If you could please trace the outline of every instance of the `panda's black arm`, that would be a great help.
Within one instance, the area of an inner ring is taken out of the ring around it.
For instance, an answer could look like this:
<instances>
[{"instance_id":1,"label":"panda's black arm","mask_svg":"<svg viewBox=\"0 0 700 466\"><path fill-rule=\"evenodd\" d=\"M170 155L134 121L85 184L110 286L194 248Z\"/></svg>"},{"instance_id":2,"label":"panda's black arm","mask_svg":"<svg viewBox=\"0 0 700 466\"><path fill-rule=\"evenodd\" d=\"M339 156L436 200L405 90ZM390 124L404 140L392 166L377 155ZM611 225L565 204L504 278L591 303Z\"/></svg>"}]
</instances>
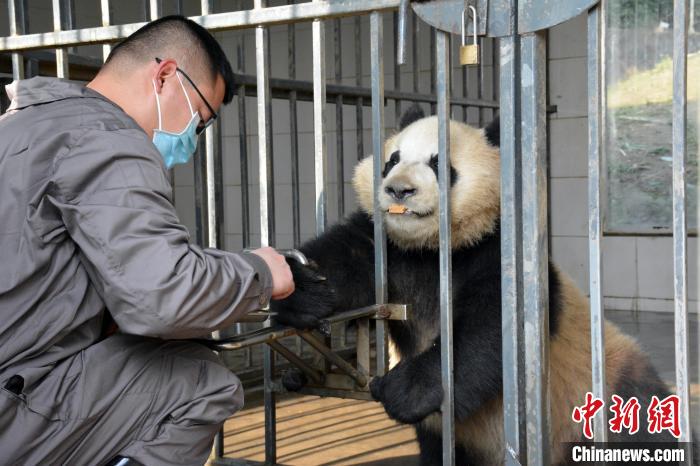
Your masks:
<instances>
[{"instance_id":1,"label":"panda's black arm","mask_svg":"<svg viewBox=\"0 0 700 466\"><path fill-rule=\"evenodd\" d=\"M295 279L295 292L287 299L272 303L272 310L277 313L277 322L299 328L307 328L316 326L319 320L335 312L367 306L375 302L374 289L374 262L373 225L369 216L362 212L357 212L340 223L335 225L322 235L305 243L300 249L311 263L309 267L300 266L294 261L289 261Z\"/></svg>"},{"instance_id":2,"label":"panda's black arm","mask_svg":"<svg viewBox=\"0 0 700 466\"><path fill-rule=\"evenodd\" d=\"M502 387L501 342L500 317L490 321L486 320L474 325L470 315L464 315L455 320L453 348L455 404L455 418L459 421L467 418L489 400L501 393ZM390 417L404 423L416 423L432 413L439 412L443 397L441 377L441 363L440 340L438 336L429 349L413 358L403 360L383 377L374 379L371 386L373 396L384 404L386 410Z\"/></svg>"}]
</instances>

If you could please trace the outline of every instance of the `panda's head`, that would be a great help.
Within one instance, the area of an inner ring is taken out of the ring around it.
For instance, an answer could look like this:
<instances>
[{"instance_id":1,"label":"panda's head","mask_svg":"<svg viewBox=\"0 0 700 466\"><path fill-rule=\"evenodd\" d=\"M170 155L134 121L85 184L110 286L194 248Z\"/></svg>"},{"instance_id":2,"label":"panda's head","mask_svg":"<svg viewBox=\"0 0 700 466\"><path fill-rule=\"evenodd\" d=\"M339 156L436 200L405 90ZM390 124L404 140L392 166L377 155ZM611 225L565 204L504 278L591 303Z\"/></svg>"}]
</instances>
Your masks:
<instances>
[{"instance_id":1,"label":"panda's head","mask_svg":"<svg viewBox=\"0 0 700 466\"><path fill-rule=\"evenodd\" d=\"M385 218L388 237L395 245L407 249L429 248L436 250L439 246L439 198L437 169L438 165L438 122L435 116L425 117L420 107L414 106L401 118L400 131L385 142L385 160L379 194L379 202ZM479 129L451 120L450 126L452 226L452 247L469 246L496 228L500 203L500 184L498 140L498 121L485 130ZM373 216L373 160L371 156L364 159L356 168L353 182L361 207Z\"/></svg>"}]
</instances>

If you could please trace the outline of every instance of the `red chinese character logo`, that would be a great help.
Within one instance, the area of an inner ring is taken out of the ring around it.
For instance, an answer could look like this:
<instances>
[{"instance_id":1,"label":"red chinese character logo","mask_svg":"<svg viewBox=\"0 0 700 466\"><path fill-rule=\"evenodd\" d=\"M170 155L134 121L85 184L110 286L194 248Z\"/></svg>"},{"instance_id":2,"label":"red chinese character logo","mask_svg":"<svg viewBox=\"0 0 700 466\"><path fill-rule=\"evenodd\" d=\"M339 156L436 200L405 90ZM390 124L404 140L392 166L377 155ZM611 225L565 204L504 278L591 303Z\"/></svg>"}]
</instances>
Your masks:
<instances>
[{"instance_id":1,"label":"red chinese character logo","mask_svg":"<svg viewBox=\"0 0 700 466\"><path fill-rule=\"evenodd\" d=\"M572 413L572 418L574 422L579 423L584 422L583 431L584 435L589 439L593 439L593 434L591 424L592 419L600 409L604 406L604 402L600 399L594 398L592 393L588 392L586 394L586 401L584 405L575 407Z\"/></svg>"},{"instance_id":2,"label":"red chinese character logo","mask_svg":"<svg viewBox=\"0 0 700 466\"><path fill-rule=\"evenodd\" d=\"M679 413L680 401L678 395L670 395L660 401L657 396L652 396L651 402L647 410L648 420L648 433L659 433L667 429L674 437L679 438L681 434L679 424Z\"/></svg>"},{"instance_id":3,"label":"red chinese character logo","mask_svg":"<svg viewBox=\"0 0 700 466\"><path fill-rule=\"evenodd\" d=\"M616 433L621 433L623 427L627 428L630 434L635 434L639 429L639 416L640 404L636 397L631 397L623 406L623 399L617 395L612 395L613 404L610 408L614 415L612 419L609 419L610 431Z\"/></svg>"}]
</instances>

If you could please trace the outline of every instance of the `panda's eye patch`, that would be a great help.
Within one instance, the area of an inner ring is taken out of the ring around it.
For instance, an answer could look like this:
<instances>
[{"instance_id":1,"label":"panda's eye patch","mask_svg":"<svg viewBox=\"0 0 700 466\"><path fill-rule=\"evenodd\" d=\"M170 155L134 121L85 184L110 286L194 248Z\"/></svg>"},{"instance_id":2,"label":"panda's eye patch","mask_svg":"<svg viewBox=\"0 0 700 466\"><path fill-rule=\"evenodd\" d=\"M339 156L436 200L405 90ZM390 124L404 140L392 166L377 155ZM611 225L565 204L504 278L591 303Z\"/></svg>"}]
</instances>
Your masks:
<instances>
[{"instance_id":1,"label":"panda's eye patch","mask_svg":"<svg viewBox=\"0 0 700 466\"><path fill-rule=\"evenodd\" d=\"M431 168L437 178L439 179L438 170L438 154L433 154L430 159L428 163L429 167ZM458 176L456 171L454 167L450 165L450 182L452 187L455 183Z\"/></svg>"},{"instance_id":2,"label":"panda's eye patch","mask_svg":"<svg viewBox=\"0 0 700 466\"><path fill-rule=\"evenodd\" d=\"M430 167L436 170L438 166L438 154L433 154L430 159L429 164Z\"/></svg>"},{"instance_id":3,"label":"panda's eye patch","mask_svg":"<svg viewBox=\"0 0 700 466\"><path fill-rule=\"evenodd\" d=\"M389 161L386 162L383 173L383 177L386 177L392 168L399 163L400 159L400 151L396 151L391 154Z\"/></svg>"}]
</instances>

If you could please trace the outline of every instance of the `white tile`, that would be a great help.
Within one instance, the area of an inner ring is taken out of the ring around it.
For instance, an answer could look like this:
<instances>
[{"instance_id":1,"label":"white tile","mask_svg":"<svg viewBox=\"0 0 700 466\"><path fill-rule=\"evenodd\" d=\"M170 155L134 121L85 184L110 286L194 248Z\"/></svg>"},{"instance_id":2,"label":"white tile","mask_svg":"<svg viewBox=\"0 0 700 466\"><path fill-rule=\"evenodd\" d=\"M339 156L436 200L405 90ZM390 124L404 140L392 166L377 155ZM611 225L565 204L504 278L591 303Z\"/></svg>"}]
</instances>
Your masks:
<instances>
[{"instance_id":1,"label":"white tile","mask_svg":"<svg viewBox=\"0 0 700 466\"><path fill-rule=\"evenodd\" d=\"M241 175L240 142L240 137L225 137L223 140L223 155L222 159L223 175L223 179L224 185L240 185L241 181Z\"/></svg>"},{"instance_id":2,"label":"white tile","mask_svg":"<svg viewBox=\"0 0 700 466\"><path fill-rule=\"evenodd\" d=\"M275 191L275 226L276 234L286 234L290 235L293 234L293 205L292 186L289 184L281 184L276 186Z\"/></svg>"},{"instance_id":3,"label":"white tile","mask_svg":"<svg viewBox=\"0 0 700 466\"><path fill-rule=\"evenodd\" d=\"M242 223L242 213L243 209L242 205L241 190L241 186L225 186L224 191L224 226L226 234L242 234L243 230Z\"/></svg>"},{"instance_id":4,"label":"white tile","mask_svg":"<svg viewBox=\"0 0 700 466\"><path fill-rule=\"evenodd\" d=\"M603 301L603 305L606 310L635 311L637 310L636 299L632 298L606 297L606 296Z\"/></svg>"},{"instance_id":5,"label":"white tile","mask_svg":"<svg viewBox=\"0 0 700 466\"><path fill-rule=\"evenodd\" d=\"M549 124L550 130L550 172L552 177L587 177L588 135L587 118L568 118L566 119L551 119Z\"/></svg>"},{"instance_id":6,"label":"white tile","mask_svg":"<svg viewBox=\"0 0 700 466\"><path fill-rule=\"evenodd\" d=\"M579 57L587 57L587 14L583 13L575 18L553 27L549 30L548 45L548 58L553 59Z\"/></svg>"},{"instance_id":7,"label":"white tile","mask_svg":"<svg viewBox=\"0 0 700 466\"><path fill-rule=\"evenodd\" d=\"M637 242L638 286L640 298L653 298L672 299L673 295L673 263L672 240L670 237L638 237Z\"/></svg>"},{"instance_id":8,"label":"white tile","mask_svg":"<svg viewBox=\"0 0 700 466\"><path fill-rule=\"evenodd\" d=\"M633 297L637 296L637 283L636 238L632 237L605 237L602 246L603 282L603 291L605 296L618 297Z\"/></svg>"},{"instance_id":9,"label":"white tile","mask_svg":"<svg viewBox=\"0 0 700 466\"><path fill-rule=\"evenodd\" d=\"M588 259L587 238L563 237L551 236L551 250L553 262L565 273L571 277L585 294L588 294L589 283L588 266Z\"/></svg>"},{"instance_id":10,"label":"white tile","mask_svg":"<svg viewBox=\"0 0 700 466\"><path fill-rule=\"evenodd\" d=\"M557 112L553 117L561 118L568 117L582 117L587 115L587 63L586 58L567 58L567 59L549 60L549 104L557 106Z\"/></svg>"},{"instance_id":11,"label":"white tile","mask_svg":"<svg viewBox=\"0 0 700 466\"><path fill-rule=\"evenodd\" d=\"M225 249L228 251L236 252L243 249L243 245L242 240L243 240L242 235L230 234L225 234Z\"/></svg>"},{"instance_id":12,"label":"white tile","mask_svg":"<svg viewBox=\"0 0 700 466\"><path fill-rule=\"evenodd\" d=\"M551 234L554 236L587 236L588 215L587 212L587 180L582 178L555 178L550 181L551 197Z\"/></svg>"}]
</instances>

